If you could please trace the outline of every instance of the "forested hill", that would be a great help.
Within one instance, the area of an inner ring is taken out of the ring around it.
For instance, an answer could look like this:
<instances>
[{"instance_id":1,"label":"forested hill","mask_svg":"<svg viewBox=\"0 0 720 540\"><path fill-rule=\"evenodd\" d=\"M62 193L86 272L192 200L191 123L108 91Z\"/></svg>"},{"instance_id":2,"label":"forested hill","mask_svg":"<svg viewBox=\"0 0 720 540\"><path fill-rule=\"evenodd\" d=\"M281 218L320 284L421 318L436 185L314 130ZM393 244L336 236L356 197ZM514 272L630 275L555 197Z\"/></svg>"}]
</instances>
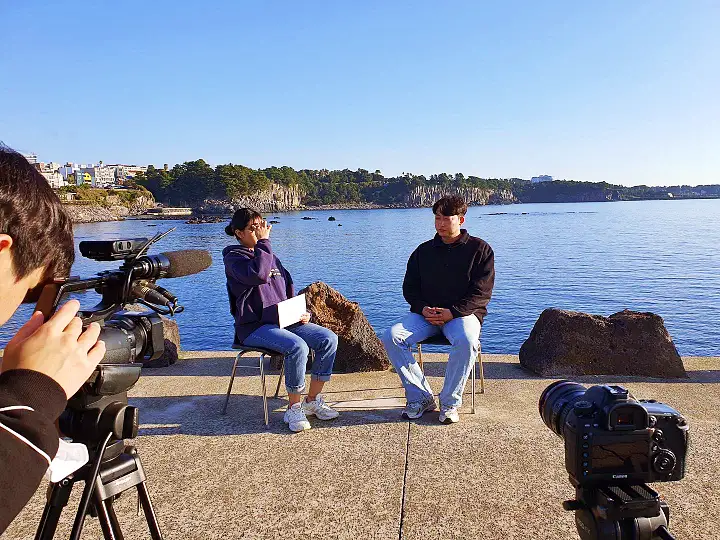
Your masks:
<instances>
[{"instance_id":1,"label":"forested hill","mask_svg":"<svg viewBox=\"0 0 720 540\"><path fill-rule=\"evenodd\" d=\"M668 187L640 186L627 187L604 182L595 183L566 180L538 183L516 178L500 179L442 173L425 176L406 173L396 177L385 177L377 170L371 173L367 170L295 170L287 166L256 169L234 164L219 165L214 168L201 159L177 165L172 168L157 169L151 166L146 173L136 176L135 182L149 190L158 202L174 205L198 205L207 200L230 201L249 197L279 186L284 186L301 192L301 204L307 206L329 205L372 204L392 206L426 206L428 200L438 194L451 192L466 193L473 204L528 202L572 202L694 198L720 198L720 185L689 186L681 185Z\"/></svg>"}]
</instances>

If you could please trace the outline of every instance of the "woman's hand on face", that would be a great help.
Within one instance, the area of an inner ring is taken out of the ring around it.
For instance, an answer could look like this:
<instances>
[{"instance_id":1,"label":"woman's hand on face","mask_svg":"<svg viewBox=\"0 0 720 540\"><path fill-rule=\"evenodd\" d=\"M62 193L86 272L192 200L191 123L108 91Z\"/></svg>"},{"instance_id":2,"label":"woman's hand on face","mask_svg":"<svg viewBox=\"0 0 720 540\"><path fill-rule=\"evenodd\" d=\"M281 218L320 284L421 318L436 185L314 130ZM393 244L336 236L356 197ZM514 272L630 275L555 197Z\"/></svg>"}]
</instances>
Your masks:
<instances>
[{"instance_id":1,"label":"woman's hand on face","mask_svg":"<svg viewBox=\"0 0 720 540\"><path fill-rule=\"evenodd\" d=\"M303 324L307 324L310 320L311 318L311 314L307 312L300 317L300 321L299 322Z\"/></svg>"},{"instance_id":2,"label":"woman's hand on face","mask_svg":"<svg viewBox=\"0 0 720 540\"><path fill-rule=\"evenodd\" d=\"M271 227L273 226L270 224L266 222L268 221L264 220L258 224L255 231L256 237L258 240L265 239L269 239Z\"/></svg>"}]
</instances>

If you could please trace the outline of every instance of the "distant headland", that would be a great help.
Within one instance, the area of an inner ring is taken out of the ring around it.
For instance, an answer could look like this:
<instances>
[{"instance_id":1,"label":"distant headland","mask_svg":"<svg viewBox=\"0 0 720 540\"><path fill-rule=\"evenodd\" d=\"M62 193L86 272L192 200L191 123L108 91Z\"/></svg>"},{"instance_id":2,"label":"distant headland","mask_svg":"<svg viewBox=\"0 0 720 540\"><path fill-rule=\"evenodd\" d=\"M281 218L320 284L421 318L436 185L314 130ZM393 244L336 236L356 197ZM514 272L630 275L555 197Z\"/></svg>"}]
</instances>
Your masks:
<instances>
[{"instance_id":1,"label":"distant headland","mask_svg":"<svg viewBox=\"0 0 720 540\"><path fill-rule=\"evenodd\" d=\"M77 221L103 221L141 214L158 203L167 206L189 207L198 215L231 213L238 206L250 206L264 212L276 212L308 209L369 208L407 208L428 207L445 194L460 194L471 205L563 202L589 202L720 198L720 185L630 186L615 185L604 182L584 182L569 180L552 180L547 175L527 180L518 178L500 179L442 173L426 176L407 173L394 177L385 177L378 170L372 173L366 170L295 170L288 166L256 169L234 164L219 165L214 168L202 159L160 169L150 166L127 181L124 190L96 190L81 186L63 187L61 192L75 213ZM89 216L90 207L83 211L77 206L96 207L106 210L103 215Z\"/></svg>"}]
</instances>

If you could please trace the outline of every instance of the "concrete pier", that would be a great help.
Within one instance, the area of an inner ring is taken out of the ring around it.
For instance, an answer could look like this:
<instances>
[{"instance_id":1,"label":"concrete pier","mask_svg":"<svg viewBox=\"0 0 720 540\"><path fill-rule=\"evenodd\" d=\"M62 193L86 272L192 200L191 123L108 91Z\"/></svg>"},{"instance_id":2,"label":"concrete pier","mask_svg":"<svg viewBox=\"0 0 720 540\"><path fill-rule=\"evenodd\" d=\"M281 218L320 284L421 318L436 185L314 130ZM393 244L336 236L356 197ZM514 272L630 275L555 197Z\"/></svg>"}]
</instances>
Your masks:
<instances>
[{"instance_id":1,"label":"concrete pier","mask_svg":"<svg viewBox=\"0 0 720 540\"><path fill-rule=\"evenodd\" d=\"M436 411L415 422L400 420L404 394L394 372L337 374L327 386L326 399L341 411L340 418L326 423L311 418L312 430L291 435L282 420L286 399L270 399L270 426L264 426L258 369L238 370L226 417L220 414L234 357L229 353L186 352L178 363L167 368L146 371L131 392L130 403L140 407L141 431L136 441L149 479L149 488L165 539L264 539L285 538L332 539L577 539L572 513L562 511L561 502L574 496L565 471L562 440L545 427L538 414L537 401L542 391L552 380L533 377L519 367L517 356L485 355L486 394L476 397L477 414L471 415L467 394L458 425L439 425ZM720 358L683 358L691 379L681 381L635 378L589 377L578 381L585 384L617 383L626 385L637 398L654 398L672 405L689 419L692 439L688 472L683 482L653 484L671 507L670 531L680 540L720 539ZM32 539L44 504L45 484L2 538ZM136 496L128 491L115 504L126 539L149 538L143 517L135 516ZM425 367L436 394L441 389L446 354L425 354ZM64 512L56 538L68 538L82 486L76 486L70 505ZM87 518L83 539L103 538L96 520ZM268 394L275 390L277 371L268 376ZM248 357L242 361L248 365L256 360Z\"/></svg>"}]
</instances>

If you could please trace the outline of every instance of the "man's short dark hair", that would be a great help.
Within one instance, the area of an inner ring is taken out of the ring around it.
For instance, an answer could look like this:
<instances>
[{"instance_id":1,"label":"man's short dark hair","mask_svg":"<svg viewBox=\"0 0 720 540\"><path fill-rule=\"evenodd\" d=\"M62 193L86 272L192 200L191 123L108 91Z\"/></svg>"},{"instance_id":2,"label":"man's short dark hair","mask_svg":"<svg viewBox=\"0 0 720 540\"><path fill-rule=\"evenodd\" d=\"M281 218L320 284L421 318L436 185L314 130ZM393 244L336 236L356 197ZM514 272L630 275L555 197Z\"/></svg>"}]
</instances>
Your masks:
<instances>
[{"instance_id":1,"label":"man's short dark hair","mask_svg":"<svg viewBox=\"0 0 720 540\"><path fill-rule=\"evenodd\" d=\"M457 195L453 195L444 197L435 202L432 208L434 214L440 214L444 216L452 216L456 215L463 216L466 214L468 207L463 198Z\"/></svg>"},{"instance_id":2,"label":"man's short dark hair","mask_svg":"<svg viewBox=\"0 0 720 540\"><path fill-rule=\"evenodd\" d=\"M20 154L0 145L0 233L10 235L13 240L12 258L16 280L22 279L37 269L45 267L43 282L57 277L68 277L75 256L72 226L72 222L59 199L45 178Z\"/></svg>"}]
</instances>

